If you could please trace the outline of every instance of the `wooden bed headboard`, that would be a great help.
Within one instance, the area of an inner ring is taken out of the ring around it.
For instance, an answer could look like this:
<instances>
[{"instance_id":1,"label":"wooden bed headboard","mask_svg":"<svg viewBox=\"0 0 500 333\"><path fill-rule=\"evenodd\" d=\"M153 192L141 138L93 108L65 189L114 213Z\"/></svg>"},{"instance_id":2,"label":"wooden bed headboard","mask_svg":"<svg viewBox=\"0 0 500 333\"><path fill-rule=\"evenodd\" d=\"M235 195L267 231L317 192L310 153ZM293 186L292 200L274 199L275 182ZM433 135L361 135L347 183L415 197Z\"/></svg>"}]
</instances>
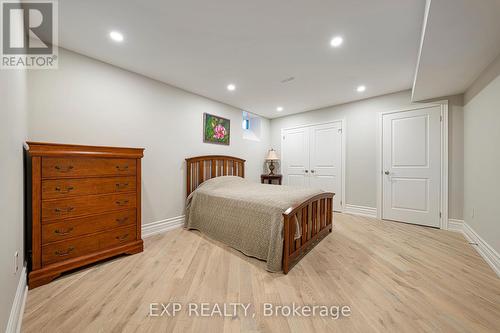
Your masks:
<instances>
[{"instance_id":1,"label":"wooden bed headboard","mask_svg":"<svg viewBox=\"0 0 500 333\"><path fill-rule=\"evenodd\" d=\"M245 160L236 157L220 155L207 155L205 156L200 156L188 158L186 159L187 165L187 190L186 195L189 196L200 184L209 179L221 176L238 176L244 178L245 172Z\"/></svg>"}]
</instances>

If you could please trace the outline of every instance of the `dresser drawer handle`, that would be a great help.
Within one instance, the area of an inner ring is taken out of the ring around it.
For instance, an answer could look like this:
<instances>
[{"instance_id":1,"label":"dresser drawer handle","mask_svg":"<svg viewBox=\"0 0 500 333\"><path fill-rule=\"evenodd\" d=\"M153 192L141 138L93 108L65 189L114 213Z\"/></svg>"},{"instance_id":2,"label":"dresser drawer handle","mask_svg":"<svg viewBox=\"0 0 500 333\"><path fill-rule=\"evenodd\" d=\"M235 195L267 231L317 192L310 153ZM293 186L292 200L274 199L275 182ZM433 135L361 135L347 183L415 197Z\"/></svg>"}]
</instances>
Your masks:
<instances>
[{"instance_id":1,"label":"dresser drawer handle","mask_svg":"<svg viewBox=\"0 0 500 333\"><path fill-rule=\"evenodd\" d=\"M71 192L71 191L75 189L74 188L73 186L69 186L64 190L60 187L56 187L55 189L56 191L61 193L64 194Z\"/></svg>"},{"instance_id":2,"label":"dresser drawer handle","mask_svg":"<svg viewBox=\"0 0 500 333\"><path fill-rule=\"evenodd\" d=\"M116 221L117 223L122 224L128 221L129 218L127 217L123 217L125 218L117 218Z\"/></svg>"},{"instance_id":3,"label":"dresser drawer handle","mask_svg":"<svg viewBox=\"0 0 500 333\"><path fill-rule=\"evenodd\" d=\"M122 242L126 240L128 238L129 234L127 232L127 234L115 237L118 241Z\"/></svg>"},{"instance_id":4,"label":"dresser drawer handle","mask_svg":"<svg viewBox=\"0 0 500 333\"><path fill-rule=\"evenodd\" d=\"M70 247L65 251L59 251L59 250L55 252L55 255L60 256L66 256L71 254L75 249L74 247Z\"/></svg>"},{"instance_id":5,"label":"dresser drawer handle","mask_svg":"<svg viewBox=\"0 0 500 333\"><path fill-rule=\"evenodd\" d=\"M68 166L65 168L61 166L57 165L56 164L55 169L58 170L60 172L67 172L71 171L74 167L72 165Z\"/></svg>"},{"instance_id":6,"label":"dresser drawer handle","mask_svg":"<svg viewBox=\"0 0 500 333\"><path fill-rule=\"evenodd\" d=\"M68 213L74 210L74 207L68 207L66 208L55 208L55 212L58 213Z\"/></svg>"},{"instance_id":7,"label":"dresser drawer handle","mask_svg":"<svg viewBox=\"0 0 500 333\"><path fill-rule=\"evenodd\" d=\"M116 188L119 189L125 188L128 187L129 184L127 183L119 183L115 184Z\"/></svg>"},{"instance_id":8,"label":"dresser drawer handle","mask_svg":"<svg viewBox=\"0 0 500 333\"><path fill-rule=\"evenodd\" d=\"M118 200L120 201L116 201L115 203L120 206L121 206L125 205L129 203L129 200Z\"/></svg>"},{"instance_id":9,"label":"dresser drawer handle","mask_svg":"<svg viewBox=\"0 0 500 333\"><path fill-rule=\"evenodd\" d=\"M63 236L71 233L71 232L75 228L71 227L66 230L61 230L57 229L53 232L56 234L60 236Z\"/></svg>"},{"instance_id":10,"label":"dresser drawer handle","mask_svg":"<svg viewBox=\"0 0 500 333\"><path fill-rule=\"evenodd\" d=\"M124 165L126 166L116 166L116 169L119 171L127 171L128 169L128 165Z\"/></svg>"}]
</instances>

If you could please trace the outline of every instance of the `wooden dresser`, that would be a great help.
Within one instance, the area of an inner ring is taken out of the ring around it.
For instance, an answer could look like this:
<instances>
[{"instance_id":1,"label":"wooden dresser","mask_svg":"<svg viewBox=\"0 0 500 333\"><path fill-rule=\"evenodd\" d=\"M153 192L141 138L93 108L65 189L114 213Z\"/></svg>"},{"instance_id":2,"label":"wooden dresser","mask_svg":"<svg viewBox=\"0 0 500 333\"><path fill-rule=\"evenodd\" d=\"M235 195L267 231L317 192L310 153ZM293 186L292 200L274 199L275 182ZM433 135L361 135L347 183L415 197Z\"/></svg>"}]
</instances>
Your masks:
<instances>
[{"instance_id":1,"label":"wooden dresser","mask_svg":"<svg viewBox=\"0 0 500 333\"><path fill-rule=\"evenodd\" d=\"M134 148L101 147L27 142L25 146L26 192L26 255L28 263L28 283L29 289L48 283L63 272L120 254L131 254L143 251L143 242L141 238L141 160L144 148Z\"/></svg>"}]
</instances>

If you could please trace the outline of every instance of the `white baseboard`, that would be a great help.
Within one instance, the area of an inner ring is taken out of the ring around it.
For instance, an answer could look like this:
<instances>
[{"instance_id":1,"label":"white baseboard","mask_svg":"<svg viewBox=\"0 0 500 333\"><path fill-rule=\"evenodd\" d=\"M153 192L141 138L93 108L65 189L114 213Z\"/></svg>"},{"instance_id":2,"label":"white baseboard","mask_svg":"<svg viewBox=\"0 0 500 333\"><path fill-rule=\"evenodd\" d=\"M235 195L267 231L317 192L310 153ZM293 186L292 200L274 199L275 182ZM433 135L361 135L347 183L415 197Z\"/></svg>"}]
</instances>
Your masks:
<instances>
[{"instance_id":1,"label":"white baseboard","mask_svg":"<svg viewBox=\"0 0 500 333\"><path fill-rule=\"evenodd\" d=\"M165 232L181 226L184 224L184 215L175 217L151 223L146 224L142 226L142 237L148 237L156 234Z\"/></svg>"},{"instance_id":2,"label":"white baseboard","mask_svg":"<svg viewBox=\"0 0 500 333\"><path fill-rule=\"evenodd\" d=\"M344 213L363 216L367 217L376 218L377 216L377 209L372 207L361 206L346 204L345 206Z\"/></svg>"},{"instance_id":3,"label":"white baseboard","mask_svg":"<svg viewBox=\"0 0 500 333\"><path fill-rule=\"evenodd\" d=\"M496 274L500 277L500 256L496 250L494 249L487 243L465 222L463 225L463 233L467 239L477 251L490 266L494 270Z\"/></svg>"},{"instance_id":4,"label":"white baseboard","mask_svg":"<svg viewBox=\"0 0 500 333\"><path fill-rule=\"evenodd\" d=\"M15 296L12 306L11 311L5 333L16 333L20 332L21 328L22 320L24 309L28 288L27 289L26 267L23 267L20 277Z\"/></svg>"},{"instance_id":5,"label":"white baseboard","mask_svg":"<svg viewBox=\"0 0 500 333\"><path fill-rule=\"evenodd\" d=\"M448 222L448 229L446 230L457 232L463 232L464 221L463 220L453 219L449 219Z\"/></svg>"}]
</instances>

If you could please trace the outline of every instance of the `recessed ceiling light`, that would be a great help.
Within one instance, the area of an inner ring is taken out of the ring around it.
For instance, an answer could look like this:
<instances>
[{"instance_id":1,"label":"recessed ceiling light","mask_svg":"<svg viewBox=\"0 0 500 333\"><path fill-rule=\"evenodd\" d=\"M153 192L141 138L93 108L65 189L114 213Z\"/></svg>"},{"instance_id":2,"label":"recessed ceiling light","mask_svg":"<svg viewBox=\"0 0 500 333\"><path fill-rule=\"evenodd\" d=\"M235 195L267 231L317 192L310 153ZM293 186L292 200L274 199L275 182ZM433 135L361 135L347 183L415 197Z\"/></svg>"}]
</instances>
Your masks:
<instances>
[{"instance_id":1,"label":"recessed ceiling light","mask_svg":"<svg viewBox=\"0 0 500 333\"><path fill-rule=\"evenodd\" d=\"M111 39L117 42L121 42L125 39L124 38L123 34L117 31L111 31L109 35Z\"/></svg>"},{"instance_id":2,"label":"recessed ceiling light","mask_svg":"<svg viewBox=\"0 0 500 333\"><path fill-rule=\"evenodd\" d=\"M337 37L332 38L330 42L330 45L333 47L339 47L343 42L343 38L339 36L335 36Z\"/></svg>"},{"instance_id":3,"label":"recessed ceiling light","mask_svg":"<svg viewBox=\"0 0 500 333\"><path fill-rule=\"evenodd\" d=\"M234 91L236 88L237 87L233 84L228 84L227 86L227 90L230 91Z\"/></svg>"},{"instance_id":4,"label":"recessed ceiling light","mask_svg":"<svg viewBox=\"0 0 500 333\"><path fill-rule=\"evenodd\" d=\"M279 106L275 109L279 112L281 112L285 109L281 106Z\"/></svg>"},{"instance_id":5,"label":"recessed ceiling light","mask_svg":"<svg viewBox=\"0 0 500 333\"><path fill-rule=\"evenodd\" d=\"M367 88L363 85L359 85L361 86L358 86L356 90L358 91L356 92L364 92L366 89Z\"/></svg>"}]
</instances>

